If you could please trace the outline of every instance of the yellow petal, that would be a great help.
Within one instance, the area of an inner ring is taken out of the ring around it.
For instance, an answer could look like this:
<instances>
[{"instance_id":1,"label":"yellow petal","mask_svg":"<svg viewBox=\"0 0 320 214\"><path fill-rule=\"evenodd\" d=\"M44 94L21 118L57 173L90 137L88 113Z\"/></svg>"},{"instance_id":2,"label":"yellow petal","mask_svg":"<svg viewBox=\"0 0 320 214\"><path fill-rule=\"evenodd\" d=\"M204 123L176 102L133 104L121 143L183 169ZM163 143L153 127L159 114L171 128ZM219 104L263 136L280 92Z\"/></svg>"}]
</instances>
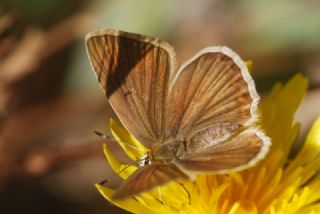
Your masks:
<instances>
[{"instance_id":1,"label":"yellow petal","mask_svg":"<svg viewBox=\"0 0 320 214\"><path fill-rule=\"evenodd\" d=\"M279 164L282 166L285 164L288 155L292 145L294 142L299 130L299 125L294 123L294 115L297 109L303 98L307 88L307 81L305 77L297 73L284 87L280 84L276 84L273 89L270 96L261 103L260 107L262 114L261 120L263 128L266 130L266 134L272 139L272 145L270 151L271 152L278 149L282 150L283 154Z\"/></svg>"},{"instance_id":2,"label":"yellow petal","mask_svg":"<svg viewBox=\"0 0 320 214\"><path fill-rule=\"evenodd\" d=\"M229 214L234 214L238 213L240 205L237 201L236 204L235 202L229 212Z\"/></svg>"},{"instance_id":3,"label":"yellow petal","mask_svg":"<svg viewBox=\"0 0 320 214\"><path fill-rule=\"evenodd\" d=\"M320 197L320 190L319 192L320 186L320 176L317 176L316 178L310 181L306 187L310 189L311 190L310 192L310 196L309 194L308 201L306 201L310 204L314 203L318 201L319 203Z\"/></svg>"},{"instance_id":4,"label":"yellow petal","mask_svg":"<svg viewBox=\"0 0 320 214\"><path fill-rule=\"evenodd\" d=\"M145 147L133 136L122 126L117 124L113 119L109 119L109 125L111 132L113 136L118 142L119 144L127 155L128 156L132 159L134 160L142 158L146 153L149 150Z\"/></svg>"},{"instance_id":5,"label":"yellow petal","mask_svg":"<svg viewBox=\"0 0 320 214\"><path fill-rule=\"evenodd\" d=\"M305 208L300 209L297 213L298 214L318 214L320 209L320 204L318 203L313 205L312 205L304 207Z\"/></svg>"},{"instance_id":6,"label":"yellow petal","mask_svg":"<svg viewBox=\"0 0 320 214\"><path fill-rule=\"evenodd\" d=\"M111 167L114 171L116 173L122 178L125 179L132 173L137 169L137 167L133 165L127 165L123 164L116 159L111 153L109 149L106 144L103 145L104 153Z\"/></svg>"},{"instance_id":7,"label":"yellow petal","mask_svg":"<svg viewBox=\"0 0 320 214\"><path fill-rule=\"evenodd\" d=\"M320 116L314 123L308 135L303 147L295 159L289 167L291 169L293 169L308 162L313 159L317 155L320 153ZM320 165L318 165L318 167L314 169L316 170L320 170Z\"/></svg>"},{"instance_id":8,"label":"yellow petal","mask_svg":"<svg viewBox=\"0 0 320 214\"><path fill-rule=\"evenodd\" d=\"M229 212L231 214L254 214L258 213L258 211L254 203L253 203L249 201L244 200L239 202L238 202L233 206Z\"/></svg>"},{"instance_id":9,"label":"yellow petal","mask_svg":"<svg viewBox=\"0 0 320 214\"><path fill-rule=\"evenodd\" d=\"M154 210L149 209L146 207L141 205L138 201L132 198L128 198L123 200L112 201L111 197L115 191L110 188L106 187L99 184L96 184L95 186L103 197L117 206L123 209L133 213L149 214L155 213Z\"/></svg>"},{"instance_id":10,"label":"yellow petal","mask_svg":"<svg viewBox=\"0 0 320 214\"><path fill-rule=\"evenodd\" d=\"M249 71L252 72L253 70L253 61L252 60L249 60L245 61L245 63Z\"/></svg>"}]
</instances>

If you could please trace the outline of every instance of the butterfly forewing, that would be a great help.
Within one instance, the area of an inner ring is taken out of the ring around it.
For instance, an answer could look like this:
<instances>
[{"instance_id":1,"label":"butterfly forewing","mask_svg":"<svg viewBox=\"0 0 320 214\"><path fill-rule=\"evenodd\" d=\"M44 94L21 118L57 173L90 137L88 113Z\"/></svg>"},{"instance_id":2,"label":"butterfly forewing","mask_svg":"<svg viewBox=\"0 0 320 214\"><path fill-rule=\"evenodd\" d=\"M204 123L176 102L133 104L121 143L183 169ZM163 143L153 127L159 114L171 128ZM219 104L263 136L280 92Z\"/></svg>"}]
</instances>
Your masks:
<instances>
[{"instance_id":1,"label":"butterfly forewing","mask_svg":"<svg viewBox=\"0 0 320 214\"><path fill-rule=\"evenodd\" d=\"M174 57L174 52L170 45L166 43L153 38L112 30L105 30L89 34L86 40L87 46L87 50L91 63L111 105L126 128L141 142L150 146L151 143L162 141L165 128L165 123L167 104L168 87L171 70L175 70Z\"/></svg>"},{"instance_id":2,"label":"butterfly forewing","mask_svg":"<svg viewBox=\"0 0 320 214\"><path fill-rule=\"evenodd\" d=\"M253 82L243 62L242 63L236 63L235 58L241 61L237 55L229 49L222 47L215 47L205 49L195 56L191 61L181 68L174 79L170 89L170 103L168 121L169 130L174 132L174 134L185 136L192 135L200 130L229 123L234 128L231 132L240 127L253 120L255 116L255 109L259 98L255 90Z\"/></svg>"}]
</instances>

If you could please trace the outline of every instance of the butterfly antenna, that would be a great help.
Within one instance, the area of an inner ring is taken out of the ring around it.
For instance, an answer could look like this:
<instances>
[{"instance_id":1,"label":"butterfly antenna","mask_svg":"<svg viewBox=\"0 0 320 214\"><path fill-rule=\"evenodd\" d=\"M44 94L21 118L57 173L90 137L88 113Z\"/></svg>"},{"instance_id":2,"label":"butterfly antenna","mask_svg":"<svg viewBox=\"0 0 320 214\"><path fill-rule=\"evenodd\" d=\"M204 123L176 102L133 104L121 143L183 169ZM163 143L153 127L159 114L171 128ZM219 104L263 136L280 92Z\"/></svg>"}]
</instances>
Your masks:
<instances>
[{"instance_id":1,"label":"butterfly antenna","mask_svg":"<svg viewBox=\"0 0 320 214\"><path fill-rule=\"evenodd\" d=\"M123 168L117 172L114 171L113 175L108 181L108 179L102 180L104 181L99 182L99 184L103 186L104 185L109 182L110 179L111 180L116 176L118 176L125 171L125 170L134 165L134 163L132 163L128 165Z\"/></svg>"},{"instance_id":2,"label":"butterfly antenna","mask_svg":"<svg viewBox=\"0 0 320 214\"><path fill-rule=\"evenodd\" d=\"M127 164L125 167L120 170L121 171L116 172L117 175L119 175L123 172L130 167L135 165L136 164L140 165L140 161L141 163L143 160L144 165L148 165L149 163L149 159L147 156L146 158L140 159L136 158L136 160L135 160L131 163Z\"/></svg>"},{"instance_id":3,"label":"butterfly antenna","mask_svg":"<svg viewBox=\"0 0 320 214\"><path fill-rule=\"evenodd\" d=\"M115 177L117 174L118 176L122 173L127 169L130 167L135 165L136 164L141 165L141 161L143 165L148 165L150 161L150 156L149 158L148 152L142 151L144 150L139 149L136 147L129 144L125 143L121 141L116 141L113 137L109 135L98 131L94 131L95 134L102 138L107 139L108 139L114 142L118 142L121 143L127 147L134 149L143 153L143 155L147 155L147 157L141 159L137 158L130 163L119 171L114 173L111 179ZM105 179L98 184L103 185L107 183L108 183L108 179Z\"/></svg>"},{"instance_id":4,"label":"butterfly antenna","mask_svg":"<svg viewBox=\"0 0 320 214\"><path fill-rule=\"evenodd\" d=\"M112 141L116 141L113 137L109 135L98 131L94 131L95 134L102 138L112 140Z\"/></svg>"},{"instance_id":5,"label":"butterfly antenna","mask_svg":"<svg viewBox=\"0 0 320 214\"><path fill-rule=\"evenodd\" d=\"M140 165L142 161L144 165L148 165L149 163L149 158L147 157L145 158L141 159L135 158L137 159L132 161L134 162L128 164L122 169L115 174L119 174L118 175L120 174L125 170L130 167L135 165L136 164Z\"/></svg>"},{"instance_id":6,"label":"butterfly antenna","mask_svg":"<svg viewBox=\"0 0 320 214\"><path fill-rule=\"evenodd\" d=\"M106 179L98 183L101 185L102 186L107 183L108 183L108 180Z\"/></svg>"},{"instance_id":7,"label":"butterfly antenna","mask_svg":"<svg viewBox=\"0 0 320 214\"><path fill-rule=\"evenodd\" d=\"M117 141L111 136L107 134L99 132L100 131L94 131L95 134L102 138L107 139L108 139L114 142L118 142L129 148L133 149L140 152L145 153L145 151L134 146L121 141Z\"/></svg>"},{"instance_id":8,"label":"butterfly antenna","mask_svg":"<svg viewBox=\"0 0 320 214\"><path fill-rule=\"evenodd\" d=\"M110 180L116 176L117 174L118 176L122 173L127 169L130 167L135 165L136 164L140 165L143 160L144 165L150 164L149 163L149 157L145 157L147 158L140 159L136 158L136 160L132 160L134 161L128 164L123 168L117 172L114 171L113 175L110 179ZM107 183L108 183L108 179L103 180L98 184L103 185Z\"/></svg>"}]
</instances>

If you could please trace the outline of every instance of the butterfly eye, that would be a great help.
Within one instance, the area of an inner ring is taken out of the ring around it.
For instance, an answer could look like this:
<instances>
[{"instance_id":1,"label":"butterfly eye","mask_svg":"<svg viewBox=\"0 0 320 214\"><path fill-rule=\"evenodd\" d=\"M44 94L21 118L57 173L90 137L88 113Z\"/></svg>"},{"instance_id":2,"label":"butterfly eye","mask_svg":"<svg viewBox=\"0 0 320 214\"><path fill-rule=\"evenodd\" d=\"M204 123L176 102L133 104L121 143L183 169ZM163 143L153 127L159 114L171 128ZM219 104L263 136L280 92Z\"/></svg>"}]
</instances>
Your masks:
<instances>
[{"instance_id":1,"label":"butterfly eye","mask_svg":"<svg viewBox=\"0 0 320 214\"><path fill-rule=\"evenodd\" d=\"M149 157L146 157L144 160L143 164L145 165L149 165L151 162Z\"/></svg>"}]
</instances>

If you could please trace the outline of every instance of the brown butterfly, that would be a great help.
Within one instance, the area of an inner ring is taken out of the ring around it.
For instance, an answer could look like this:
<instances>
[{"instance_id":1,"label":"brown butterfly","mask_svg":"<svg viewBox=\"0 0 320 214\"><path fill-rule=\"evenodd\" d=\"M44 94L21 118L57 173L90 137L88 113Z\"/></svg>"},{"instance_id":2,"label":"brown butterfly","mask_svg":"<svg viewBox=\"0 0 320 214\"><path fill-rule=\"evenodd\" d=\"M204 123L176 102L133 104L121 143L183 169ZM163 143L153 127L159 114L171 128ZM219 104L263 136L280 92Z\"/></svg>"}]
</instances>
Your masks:
<instances>
[{"instance_id":1,"label":"brown butterfly","mask_svg":"<svg viewBox=\"0 0 320 214\"><path fill-rule=\"evenodd\" d=\"M152 164L138 168L118 189L112 198L118 199L134 195L173 180L189 178L191 173L197 172L214 173L225 173L250 167L265 156L270 145L270 140L259 128L253 127L258 118L256 113L259 97L256 91L254 82L247 69L245 64L238 55L227 47L219 46L205 48L177 69L175 50L167 43L158 39L111 29L89 33L86 38L87 50L91 64L110 104L123 124L136 138L150 149L149 156Z\"/></svg>"}]
</instances>

